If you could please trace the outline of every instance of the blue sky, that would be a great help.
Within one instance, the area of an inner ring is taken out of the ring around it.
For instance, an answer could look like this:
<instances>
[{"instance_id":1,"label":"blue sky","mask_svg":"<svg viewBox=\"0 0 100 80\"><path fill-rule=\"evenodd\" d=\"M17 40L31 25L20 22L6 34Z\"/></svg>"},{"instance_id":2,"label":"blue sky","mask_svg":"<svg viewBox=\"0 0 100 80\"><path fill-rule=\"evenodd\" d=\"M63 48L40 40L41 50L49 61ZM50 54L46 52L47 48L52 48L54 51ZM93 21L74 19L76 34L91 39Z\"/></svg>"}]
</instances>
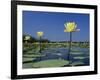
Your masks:
<instances>
[{"instance_id":1,"label":"blue sky","mask_svg":"<svg viewBox=\"0 0 100 80\"><path fill-rule=\"evenodd\" d=\"M34 37L37 38L38 38L36 34L36 32L41 31L45 32L44 33L44 34L43 38L48 39L52 41L65 41L67 40L68 42L69 38L69 33L65 33L64 30L65 29L64 24L66 22L72 22L70 21L74 22L73 21L77 24L77 28L80 29L80 32L74 32L73 35L73 41L89 41L89 22L90 22L89 18L89 14L75 13L62 13L58 12L60 13L52 12L44 12L28 11L23 11L23 34L29 34Z\"/></svg>"}]
</instances>

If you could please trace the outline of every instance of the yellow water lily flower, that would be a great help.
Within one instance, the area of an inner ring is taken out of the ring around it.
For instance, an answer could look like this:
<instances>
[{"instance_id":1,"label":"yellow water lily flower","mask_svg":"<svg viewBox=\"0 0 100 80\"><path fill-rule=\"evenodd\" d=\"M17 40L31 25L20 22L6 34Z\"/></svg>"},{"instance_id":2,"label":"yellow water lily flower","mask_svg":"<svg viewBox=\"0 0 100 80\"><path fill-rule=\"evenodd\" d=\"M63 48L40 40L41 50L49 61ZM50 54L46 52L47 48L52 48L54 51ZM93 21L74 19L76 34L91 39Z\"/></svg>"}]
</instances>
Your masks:
<instances>
[{"instance_id":1,"label":"yellow water lily flower","mask_svg":"<svg viewBox=\"0 0 100 80\"><path fill-rule=\"evenodd\" d=\"M25 36L25 40L29 40L30 38L30 36Z\"/></svg>"},{"instance_id":2,"label":"yellow water lily flower","mask_svg":"<svg viewBox=\"0 0 100 80\"><path fill-rule=\"evenodd\" d=\"M77 28L77 24L74 22L69 22L64 24L65 28L64 32L71 32L78 31L80 30L75 28Z\"/></svg>"},{"instance_id":3,"label":"yellow water lily flower","mask_svg":"<svg viewBox=\"0 0 100 80\"><path fill-rule=\"evenodd\" d=\"M38 31L40 32L37 32L37 36L39 37L43 36L44 33L42 31Z\"/></svg>"}]
</instances>

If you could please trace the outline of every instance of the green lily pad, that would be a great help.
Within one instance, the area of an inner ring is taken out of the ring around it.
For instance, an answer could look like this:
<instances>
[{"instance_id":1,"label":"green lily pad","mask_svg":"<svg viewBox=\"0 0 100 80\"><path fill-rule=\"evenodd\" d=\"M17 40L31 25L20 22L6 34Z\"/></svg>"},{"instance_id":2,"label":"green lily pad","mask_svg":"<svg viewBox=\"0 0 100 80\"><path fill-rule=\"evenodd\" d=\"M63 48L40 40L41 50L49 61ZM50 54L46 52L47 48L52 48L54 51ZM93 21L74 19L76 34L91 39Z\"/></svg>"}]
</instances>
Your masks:
<instances>
[{"instance_id":1,"label":"green lily pad","mask_svg":"<svg viewBox=\"0 0 100 80\"><path fill-rule=\"evenodd\" d=\"M74 57L74 59L84 59L88 57L86 57Z\"/></svg>"},{"instance_id":2,"label":"green lily pad","mask_svg":"<svg viewBox=\"0 0 100 80\"><path fill-rule=\"evenodd\" d=\"M26 68L29 69L27 68L32 68L33 62L29 62L31 63L23 63L23 66L22 67L26 69Z\"/></svg>"},{"instance_id":3,"label":"green lily pad","mask_svg":"<svg viewBox=\"0 0 100 80\"><path fill-rule=\"evenodd\" d=\"M61 59L55 59L53 60L48 60L37 62L33 64L33 67L37 68L41 67L39 68L52 67L60 67L66 65L70 64L69 63L69 61Z\"/></svg>"},{"instance_id":4,"label":"green lily pad","mask_svg":"<svg viewBox=\"0 0 100 80\"><path fill-rule=\"evenodd\" d=\"M42 57L46 55L40 54L28 54L30 55L26 54L24 55L23 56L23 57L32 58L38 57Z\"/></svg>"},{"instance_id":5,"label":"green lily pad","mask_svg":"<svg viewBox=\"0 0 100 80\"><path fill-rule=\"evenodd\" d=\"M85 64L82 62L74 62L70 65L73 66L80 66Z\"/></svg>"},{"instance_id":6,"label":"green lily pad","mask_svg":"<svg viewBox=\"0 0 100 80\"><path fill-rule=\"evenodd\" d=\"M83 52L71 52L70 54L76 55L83 54Z\"/></svg>"},{"instance_id":7,"label":"green lily pad","mask_svg":"<svg viewBox=\"0 0 100 80\"><path fill-rule=\"evenodd\" d=\"M37 58L23 58L23 62L33 61L33 60Z\"/></svg>"}]
</instances>

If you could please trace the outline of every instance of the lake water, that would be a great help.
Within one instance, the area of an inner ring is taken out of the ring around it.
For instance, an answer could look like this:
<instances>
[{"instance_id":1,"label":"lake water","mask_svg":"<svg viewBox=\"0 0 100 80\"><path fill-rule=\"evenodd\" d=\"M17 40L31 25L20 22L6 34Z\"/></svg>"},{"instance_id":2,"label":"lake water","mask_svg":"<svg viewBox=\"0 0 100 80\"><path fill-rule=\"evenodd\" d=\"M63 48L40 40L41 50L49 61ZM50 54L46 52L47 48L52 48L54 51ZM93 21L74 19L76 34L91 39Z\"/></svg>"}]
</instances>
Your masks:
<instances>
[{"instance_id":1,"label":"lake water","mask_svg":"<svg viewBox=\"0 0 100 80\"><path fill-rule=\"evenodd\" d=\"M68 48L51 48L43 50L41 54L45 54L45 56L41 57L39 57L33 60L33 62L36 62L46 60L55 59L59 59L60 58L61 59L68 60L68 56L69 50ZM69 58L69 62L70 60L72 65L73 63L77 62L81 62L84 63L84 67L85 66L89 65L89 48L84 48L76 47L72 47L71 50Z\"/></svg>"}]
</instances>

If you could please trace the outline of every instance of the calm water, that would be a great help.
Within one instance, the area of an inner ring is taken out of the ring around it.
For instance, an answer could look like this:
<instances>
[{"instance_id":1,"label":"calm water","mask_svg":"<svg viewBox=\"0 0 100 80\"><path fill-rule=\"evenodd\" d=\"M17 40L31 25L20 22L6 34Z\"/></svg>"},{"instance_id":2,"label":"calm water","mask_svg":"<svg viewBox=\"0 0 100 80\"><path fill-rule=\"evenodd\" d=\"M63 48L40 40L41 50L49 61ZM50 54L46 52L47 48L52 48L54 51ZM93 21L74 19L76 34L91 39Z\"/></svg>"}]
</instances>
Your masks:
<instances>
[{"instance_id":1,"label":"calm water","mask_svg":"<svg viewBox=\"0 0 100 80\"><path fill-rule=\"evenodd\" d=\"M45 54L46 56L41 57L37 58L34 60L32 61L35 62L46 60L55 59L59 59L60 58L61 59L68 60L68 55L69 51L68 48L51 48L43 50L41 54ZM89 65L89 48L84 48L76 47L72 47L71 50L70 54L69 59L71 62L71 63L79 61L77 62L83 62L85 67L85 65Z\"/></svg>"}]
</instances>

